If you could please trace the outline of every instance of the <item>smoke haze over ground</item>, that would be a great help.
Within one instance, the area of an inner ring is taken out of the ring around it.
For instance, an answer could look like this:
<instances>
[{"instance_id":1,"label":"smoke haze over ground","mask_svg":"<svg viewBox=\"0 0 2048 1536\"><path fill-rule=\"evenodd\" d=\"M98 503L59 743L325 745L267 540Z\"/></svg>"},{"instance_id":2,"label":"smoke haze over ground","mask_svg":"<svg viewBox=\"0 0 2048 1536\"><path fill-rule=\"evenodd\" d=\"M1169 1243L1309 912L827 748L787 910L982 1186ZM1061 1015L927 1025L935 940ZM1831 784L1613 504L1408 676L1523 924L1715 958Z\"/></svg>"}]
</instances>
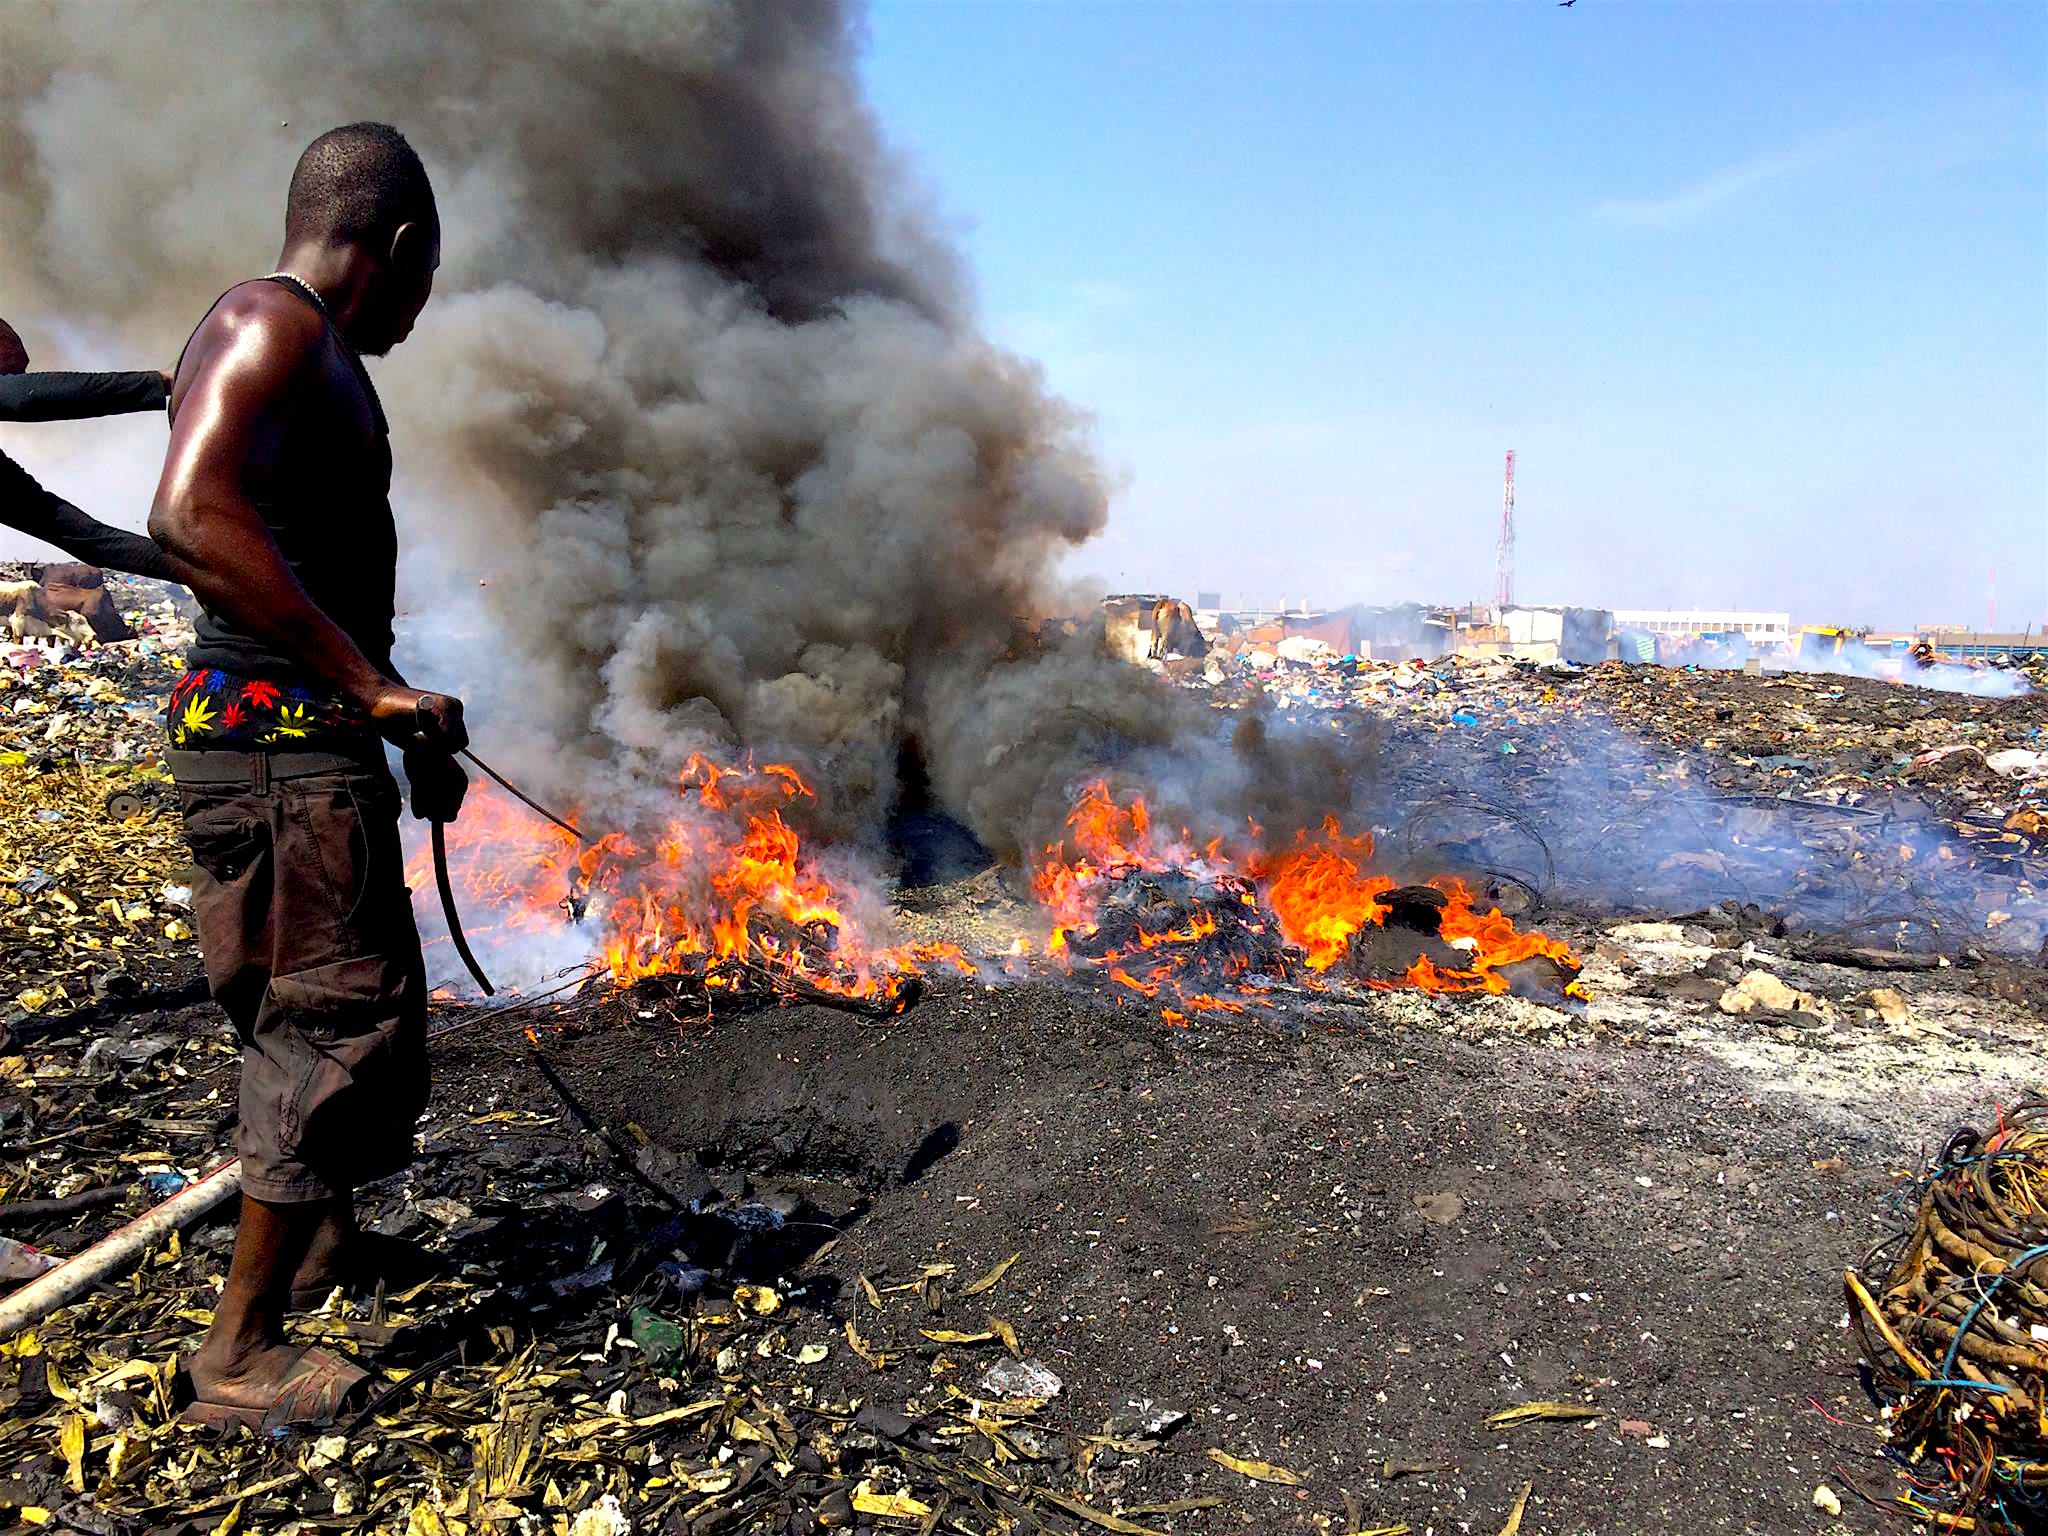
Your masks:
<instances>
[{"instance_id":1,"label":"smoke haze over ground","mask_svg":"<svg viewBox=\"0 0 2048 1536\"><path fill-rule=\"evenodd\" d=\"M1122 752L1177 740L1201 712L1132 670L1081 651L1006 662L1015 617L1038 611L1055 560L1104 525L1107 490L1080 415L977 329L960 262L881 137L855 77L859 19L826 0L753 5L14 5L0 15L0 292L25 331L60 321L168 360L217 291L270 268L291 164L315 133L349 119L388 119L414 140L436 181L446 230L439 290L412 341L375 370L392 418L400 475L402 660L421 682L467 690L479 740L548 790L614 816L696 750L794 758L820 788L815 824L844 838L876 832L896 797L904 741L919 746L935 793L997 851L1013 855L1055 825L1073 777Z\"/></svg>"}]
</instances>

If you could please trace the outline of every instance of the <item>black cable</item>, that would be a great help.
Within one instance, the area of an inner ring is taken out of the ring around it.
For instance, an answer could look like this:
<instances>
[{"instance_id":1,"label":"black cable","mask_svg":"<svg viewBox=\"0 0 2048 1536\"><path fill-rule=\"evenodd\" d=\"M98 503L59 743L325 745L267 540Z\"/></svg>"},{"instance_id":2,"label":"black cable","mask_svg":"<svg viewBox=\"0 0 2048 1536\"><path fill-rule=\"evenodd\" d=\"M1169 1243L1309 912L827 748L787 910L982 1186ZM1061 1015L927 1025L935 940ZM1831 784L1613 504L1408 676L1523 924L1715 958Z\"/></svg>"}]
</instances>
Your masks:
<instances>
[{"instance_id":1,"label":"black cable","mask_svg":"<svg viewBox=\"0 0 2048 1536\"><path fill-rule=\"evenodd\" d=\"M592 839L561 817L540 804L518 788L469 749L464 747L460 754L524 804L582 842L589 843Z\"/></svg>"}]
</instances>

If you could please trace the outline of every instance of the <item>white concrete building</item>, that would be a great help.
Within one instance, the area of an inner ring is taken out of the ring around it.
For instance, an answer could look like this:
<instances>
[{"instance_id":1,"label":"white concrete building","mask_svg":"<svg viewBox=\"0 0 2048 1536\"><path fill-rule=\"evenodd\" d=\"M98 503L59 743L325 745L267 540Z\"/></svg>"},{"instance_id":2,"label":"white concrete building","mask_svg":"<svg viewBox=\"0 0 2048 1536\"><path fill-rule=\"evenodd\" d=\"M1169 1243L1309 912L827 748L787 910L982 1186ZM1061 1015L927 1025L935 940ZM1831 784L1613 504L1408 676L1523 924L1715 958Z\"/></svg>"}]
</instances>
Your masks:
<instances>
[{"instance_id":1,"label":"white concrete building","mask_svg":"<svg viewBox=\"0 0 2048 1536\"><path fill-rule=\"evenodd\" d=\"M1616 628L1639 630L1661 635L1738 634L1746 636L1752 646L1788 645L1791 634L1790 614L1747 611L1667 610L1617 610L1612 613Z\"/></svg>"}]
</instances>

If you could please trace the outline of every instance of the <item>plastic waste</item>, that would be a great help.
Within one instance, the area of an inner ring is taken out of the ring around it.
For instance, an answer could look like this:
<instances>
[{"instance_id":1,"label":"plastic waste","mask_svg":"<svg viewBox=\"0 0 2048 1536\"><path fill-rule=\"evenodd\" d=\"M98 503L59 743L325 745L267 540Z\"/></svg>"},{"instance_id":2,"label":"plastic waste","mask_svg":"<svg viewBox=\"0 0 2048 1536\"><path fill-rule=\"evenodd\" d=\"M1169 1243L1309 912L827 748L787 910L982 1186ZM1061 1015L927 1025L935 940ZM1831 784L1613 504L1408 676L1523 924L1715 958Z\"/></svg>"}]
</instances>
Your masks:
<instances>
[{"instance_id":1,"label":"plastic waste","mask_svg":"<svg viewBox=\"0 0 2048 1536\"><path fill-rule=\"evenodd\" d=\"M979 1391L986 1396L1005 1399L1028 1398L1047 1399L1057 1396L1063 1388L1063 1382L1050 1368L1035 1360L1006 1360L998 1362L985 1373L979 1382Z\"/></svg>"},{"instance_id":2,"label":"plastic waste","mask_svg":"<svg viewBox=\"0 0 2048 1536\"><path fill-rule=\"evenodd\" d=\"M681 1355L684 1341L681 1327L644 1306L636 1306L630 1314L630 1337L640 1349L650 1365L658 1368Z\"/></svg>"},{"instance_id":3,"label":"plastic waste","mask_svg":"<svg viewBox=\"0 0 2048 1536\"><path fill-rule=\"evenodd\" d=\"M710 1272L703 1268L671 1260L663 1262L656 1267L655 1274L665 1293L679 1300L686 1300L701 1293L710 1281Z\"/></svg>"},{"instance_id":4,"label":"plastic waste","mask_svg":"<svg viewBox=\"0 0 2048 1536\"><path fill-rule=\"evenodd\" d=\"M63 1260L12 1238L0 1237L0 1281L19 1282L30 1280L58 1267Z\"/></svg>"}]
</instances>

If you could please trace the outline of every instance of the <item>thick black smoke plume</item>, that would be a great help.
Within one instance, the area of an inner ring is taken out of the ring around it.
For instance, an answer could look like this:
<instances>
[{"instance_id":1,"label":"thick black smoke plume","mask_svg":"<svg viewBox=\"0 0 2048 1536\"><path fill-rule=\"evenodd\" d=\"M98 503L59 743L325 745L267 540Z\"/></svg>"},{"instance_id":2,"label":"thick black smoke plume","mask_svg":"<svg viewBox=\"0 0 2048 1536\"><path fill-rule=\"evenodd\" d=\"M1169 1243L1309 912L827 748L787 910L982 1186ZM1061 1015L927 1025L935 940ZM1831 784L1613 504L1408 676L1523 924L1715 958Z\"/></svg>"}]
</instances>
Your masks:
<instances>
[{"instance_id":1,"label":"thick black smoke plume","mask_svg":"<svg viewBox=\"0 0 2048 1536\"><path fill-rule=\"evenodd\" d=\"M649 3L17 4L0 11L0 295L21 322L56 316L168 359L217 291L269 268L293 158L319 130L362 117L397 123L420 149L439 187L446 239L440 289L413 340L378 369L401 461L407 643L421 681L469 689L479 735L552 792L618 815L696 750L794 758L820 784L822 829L851 838L880 827L897 795L906 741L921 755L936 794L997 851L1014 855L1052 832L1078 774L1188 732L1192 709L1144 676L1085 650L1019 658L1014 620L1041 608L1057 557L1103 526L1107 493L1082 417L976 327L960 262L880 134L856 78L859 20L831 0Z\"/></svg>"}]
</instances>

